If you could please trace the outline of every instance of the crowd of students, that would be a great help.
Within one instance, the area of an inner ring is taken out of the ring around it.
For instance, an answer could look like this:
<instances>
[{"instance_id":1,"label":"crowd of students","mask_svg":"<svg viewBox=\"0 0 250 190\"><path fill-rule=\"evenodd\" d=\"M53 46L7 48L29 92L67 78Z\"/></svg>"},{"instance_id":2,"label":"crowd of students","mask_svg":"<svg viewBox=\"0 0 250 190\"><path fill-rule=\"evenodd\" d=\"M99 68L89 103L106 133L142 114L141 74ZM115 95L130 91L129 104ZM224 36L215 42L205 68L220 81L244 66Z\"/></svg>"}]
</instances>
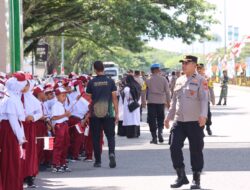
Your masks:
<instances>
[{"instance_id":1,"label":"crowd of students","mask_svg":"<svg viewBox=\"0 0 250 190\"><path fill-rule=\"evenodd\" d=\"M36 187L34 180L42 166L51 166L54 173L71 172L71 169L67 166L68 158L71 160L79 160L79 156L85 154L85 161L92 161L93 149L92 135L89 129L89 113L91 102L91 98L84 92L90 78L84 75L80 76L73 73L66 77L59 80L55 78L49 82L40 83L36 80L30 74L22 72L17 72L11 75L7 75L1 72L0 79L0 168L0 190L16 190L23 189L24 184L32 188ZM54 144L53 150L44 150L45 138L49 137L53 138ZM100 146L102 150L103 138L100 134Z\"/></svg>"}]
</instances>

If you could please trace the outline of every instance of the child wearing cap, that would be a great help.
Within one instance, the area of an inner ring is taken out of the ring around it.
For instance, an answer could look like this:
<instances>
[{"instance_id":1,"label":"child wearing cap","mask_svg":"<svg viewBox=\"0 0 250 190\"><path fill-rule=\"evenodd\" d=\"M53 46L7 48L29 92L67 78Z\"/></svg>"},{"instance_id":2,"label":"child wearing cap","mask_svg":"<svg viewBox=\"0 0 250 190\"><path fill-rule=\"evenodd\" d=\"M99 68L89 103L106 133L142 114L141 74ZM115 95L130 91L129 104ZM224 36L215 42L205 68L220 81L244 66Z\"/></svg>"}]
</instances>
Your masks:
<instances>
[{"instance_id":1,"label":"child wearing cap","mask_svg":"<svg viewBox=\"0 0 250 190\"><path fill-rule=\"evenodd\" d=\"M71 114L70 112L65 110L64 104L66 99L66 95L67 91L64 88L60 87L55 90L55 95L56 93L57 100L54 105L53 104L51 115L52 113L52 121L54 126L55 134L55 138L53 154L53 168L52 172L69 172L71 171L66 164L66 159L69 145L69 141L68 122L67 124L68 119Z\"/></svg>"},{"instance_id":2,"label":"child wearing cap","mask_svg":"<svg viewBox=\"0 0 250 190\"><path fill-rule=\"evenodd\" d=\"M72 115L70 117L68 122L70 129L69 128L70 138L70 143L69 153L73 161L74 160L79 160L79 156L82 144L83 144L84 136L83 131L77 130L76 125L80 127L79 129L84 129L84 124L86 120L85 116L89 110L88 108L89 104L89 102L83 98L82 97L83 89L82 82L78 80L77 80L71 83L74 90L69 93L71 94L68 94L68 97L72 103L68 108L66 107L67 110L71 111Z\"/></svg>"},{"instance_id":3,"label":"child wearing cap","mask_svg":"<svg viewBox=\"0 0 250 190\"><path fill-rule=\"evenodd\" d=\"M44 105L44 103L46 100L46 96L44 92L44 88L41 86L35 86L33 90L33 94L39 101L40 102L39 107L42 111L42 116L39 120L35 122L36 130L36 137L40 138L48 135L48 129L46 124L47 118L47 114L46 109ZM38 162L39 167L40 165L40 164L45 162L45 156L44 145L44 141L43 139L38 139L40 140L37 140L37 148Z\"/></svg>"}]
</instances>

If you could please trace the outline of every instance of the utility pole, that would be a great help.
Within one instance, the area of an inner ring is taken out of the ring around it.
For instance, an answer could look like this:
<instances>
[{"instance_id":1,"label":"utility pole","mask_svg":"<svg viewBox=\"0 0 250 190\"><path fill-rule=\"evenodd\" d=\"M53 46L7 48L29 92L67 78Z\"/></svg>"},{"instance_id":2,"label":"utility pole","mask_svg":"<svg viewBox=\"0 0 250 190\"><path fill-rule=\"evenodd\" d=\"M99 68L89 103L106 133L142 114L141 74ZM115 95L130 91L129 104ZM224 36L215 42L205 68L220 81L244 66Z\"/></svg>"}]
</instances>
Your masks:
<instances>
[{"instance_id":1,"label":"utility pole","mask_svg":"<svg viewBox=\"0 0 250 190\"><path fill-rule=\"evenodd\" d=\"M61 39L61 73L60 71L61 75L64 75L64 34L63 32ZM63 22L62 24L62 28L64 26Z\"/></svg>"},{"instance_id":2,"label":"utility pole","mask_svg":"<svg viewBox=\"0 0 250 190\"><path fill-rule=\"evenodd\" d=\"M11 68L11 72L13 72L17 71L21 69L22 55L23 55L22 50L22 21L20 20L22 11L22 7L21 0L9 0L10 16L10 52Z\"/></svg>"},{"instance_id":3,"label":"utility pole","mask_svg":"<svg viewBox=\"0 0 250 190\"><path fill-rule=\"evenodd\" d=\"M226 0L224 0L224 57L227 53L227 9Z\"/></svg>"}]
</instances>

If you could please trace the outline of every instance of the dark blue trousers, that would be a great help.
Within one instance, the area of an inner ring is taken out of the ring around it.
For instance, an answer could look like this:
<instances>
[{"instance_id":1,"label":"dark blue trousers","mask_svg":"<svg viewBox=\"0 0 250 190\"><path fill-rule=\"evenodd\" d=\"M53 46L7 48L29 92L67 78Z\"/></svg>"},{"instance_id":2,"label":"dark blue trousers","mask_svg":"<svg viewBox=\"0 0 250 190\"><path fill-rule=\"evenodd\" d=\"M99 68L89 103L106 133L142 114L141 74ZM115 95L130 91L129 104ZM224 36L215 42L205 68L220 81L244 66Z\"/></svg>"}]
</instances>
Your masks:
<instances>
[{"instance_id":1,"label":"dark blue trousers","mask_svg":"<svg viewBox=\"0 0 250 190\"><path fill-rule=\"evenodd\" d=\"M185 167L184 163L184 159L182 149L183 148L185 139L188 138L189 142L189 146L190 152L192 171L194 171L201 172L203 168L204 164L203 154L204 140L203 142L204 135L203 128L200 127L197 121L191 122L179 122L177 121L173 126L171 130L170 150L172 162L175 169Z\"/></svg>"}]
</instances>

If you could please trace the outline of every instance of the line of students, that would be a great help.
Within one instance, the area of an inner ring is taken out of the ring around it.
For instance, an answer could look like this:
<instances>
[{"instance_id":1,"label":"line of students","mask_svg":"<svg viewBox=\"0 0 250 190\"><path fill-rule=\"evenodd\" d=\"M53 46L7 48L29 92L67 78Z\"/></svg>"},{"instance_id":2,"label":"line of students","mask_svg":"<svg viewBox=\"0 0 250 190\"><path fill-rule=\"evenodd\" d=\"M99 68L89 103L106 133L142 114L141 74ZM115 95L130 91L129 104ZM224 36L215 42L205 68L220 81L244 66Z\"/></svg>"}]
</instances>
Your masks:
<instances>
[{"instance_id":1,"label":"line of students","mask_svg":"<svg viewBox=\"0 0 250 190\"><path fill-rule=\"evenodd\" d=\"M17 72L8 78L2 77L1 81L5 89L1 91L0 112L0 189L16 190L23 189L23 184L27 183L28 187L35 188L34 180L38 173L40 164L52 164L52 172L70 172L66 159L69 155L73 160L79 160L79 154L85 151L87 161L91 161L93 152L92 135L88 127L89 119L88 117L91 100L84 91L84 87L86 86L88 81L86 77L73 75L69 76L69 78L55 83L55 85L48 84L35 86L35 80L33 80L31 75L26 74L22 72ZM54 147L53 151L49 150L44 150L44 142L43 137L54 136ZM100 138L101 146L102 150L102 134Z\"/></svg>"}]
</instances>

